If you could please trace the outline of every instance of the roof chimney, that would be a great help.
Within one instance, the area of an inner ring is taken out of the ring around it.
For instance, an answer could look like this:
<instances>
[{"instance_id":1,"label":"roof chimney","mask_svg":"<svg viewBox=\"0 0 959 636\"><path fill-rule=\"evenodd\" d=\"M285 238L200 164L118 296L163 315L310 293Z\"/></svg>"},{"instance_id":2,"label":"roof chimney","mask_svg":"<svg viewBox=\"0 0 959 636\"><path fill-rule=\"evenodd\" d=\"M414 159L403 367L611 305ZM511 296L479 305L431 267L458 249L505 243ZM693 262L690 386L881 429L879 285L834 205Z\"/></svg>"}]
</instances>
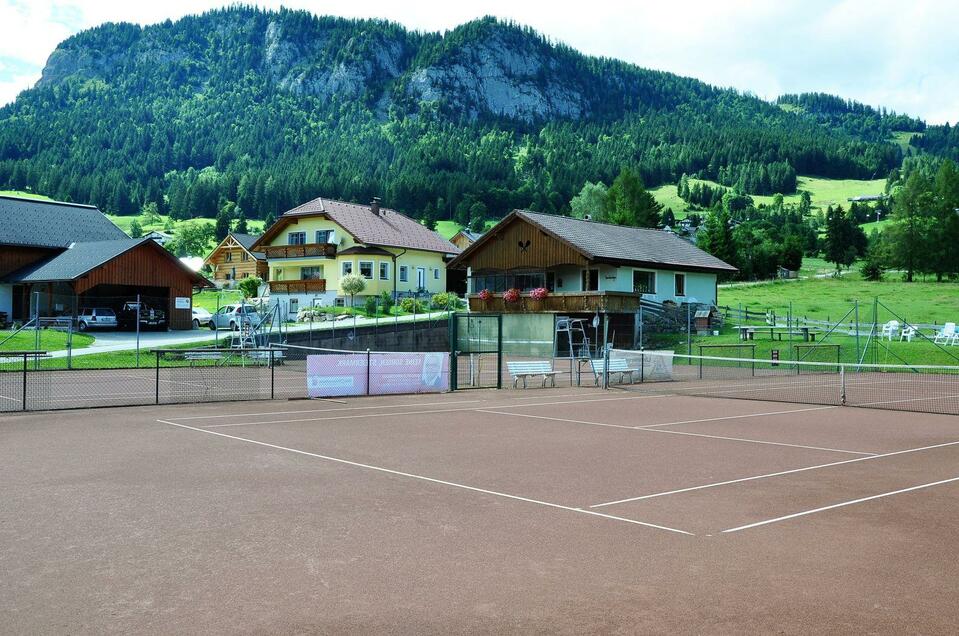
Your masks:
<instances>
[{"instance_id":1,"label":"roof chimney","mask_svg":"<svg viewBox=\"0 0 959 636\"><path fill-rule=\"evenodd\" d=\"M380 215L380 205L381 199L378 197L373 197L370 207L372 213L376 215Z\"/></svg>"}]
</instances>

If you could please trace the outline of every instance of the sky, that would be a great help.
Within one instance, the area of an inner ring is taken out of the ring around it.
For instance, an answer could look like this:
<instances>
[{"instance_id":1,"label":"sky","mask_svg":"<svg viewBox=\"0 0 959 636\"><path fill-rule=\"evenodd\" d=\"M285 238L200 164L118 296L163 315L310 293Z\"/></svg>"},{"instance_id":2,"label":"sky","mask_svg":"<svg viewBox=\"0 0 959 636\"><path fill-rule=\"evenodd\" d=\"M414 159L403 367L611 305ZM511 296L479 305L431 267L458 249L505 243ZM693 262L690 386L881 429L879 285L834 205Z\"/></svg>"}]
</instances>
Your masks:
<instances>
[{"instance_id":1,"label":"sky","mask_svg":"<svg viewBox=\"0 0 959 636\"><path fill-rule=\"evenodd\" d=\"M423 2L412 0L286 0L282 2L251 2L259 6L301 8L317 14L385 18L417 30L442 31L486 14L519 22L588 54L618 58L645 67L694 77L718 86L733 87L770 100L783 93L816 91L830 93L941 123L959 121L959 39L954 32L959 20L959 0L674 0L594 1L582 2L503 0ZM46 59L59 42L78 31L109 21L149 24L231 4L215 0L165 0L159 3L136 0L0 0L0 104L8 103L38 79Z\"/></svg>"}]
</instances>

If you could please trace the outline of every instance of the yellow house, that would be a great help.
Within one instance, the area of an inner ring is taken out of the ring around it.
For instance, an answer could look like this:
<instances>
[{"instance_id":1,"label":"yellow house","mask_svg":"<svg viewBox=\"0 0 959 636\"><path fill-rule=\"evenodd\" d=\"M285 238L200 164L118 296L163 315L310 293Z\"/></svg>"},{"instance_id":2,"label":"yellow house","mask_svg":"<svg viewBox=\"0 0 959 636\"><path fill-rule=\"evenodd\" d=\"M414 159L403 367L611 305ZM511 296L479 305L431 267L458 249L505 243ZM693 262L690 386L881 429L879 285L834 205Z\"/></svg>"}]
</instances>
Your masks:
<instances>
[{"instance_id":1,"label":"yellow house","mask_svg":"<svg viewBox=\"0 0 959 636\"><path fill-rule=\"evenodd\" d=\"M418 292L431 294L446 291L446 262L460 253L460 249L420 223L396 211L381 207L376 199L368 206L321 198L317 198L284 213L250 248L265 253L268 264L271 302L279 302L292 314L304 307L346 305L348 296L340 289L340 279L349 274L359 274L367 281L363 296L378 295L385 291L396 297Z\"/></svg>"}]
</instances>

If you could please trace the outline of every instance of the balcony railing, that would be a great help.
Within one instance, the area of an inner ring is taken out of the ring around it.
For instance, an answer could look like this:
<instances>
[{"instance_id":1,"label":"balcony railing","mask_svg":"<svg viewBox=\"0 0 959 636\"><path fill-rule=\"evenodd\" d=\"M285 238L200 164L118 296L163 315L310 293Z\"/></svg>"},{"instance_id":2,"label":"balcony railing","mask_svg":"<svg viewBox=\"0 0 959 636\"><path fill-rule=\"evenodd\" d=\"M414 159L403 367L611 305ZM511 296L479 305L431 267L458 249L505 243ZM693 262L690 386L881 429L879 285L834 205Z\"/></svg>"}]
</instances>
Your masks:
<instances>
[{"instance_id":1,"label":"balcony railing","mask_svg":"<svg viewBox=\"0 0 959 636\"><path fill-rule=\"evenodd\" d=\"M305 280L269 281L270 291L277 293L303 293L326 292L326 283L325 279L307 279Z\"/></svg>"},{"instance_id":2,"label":"balcony railing","mask_svg":"<svg viewBox=\"0 0 959 636\"><path fill-rule=\"evenodd\" d=\"M487 311L509 313L539 312L584 313L592 313L597 311L614 312L633 312L639 309L641 298L640 293L612 291L586 291L584 292L554 292L540 300L532 299L528 293L521 294L518 301L510 303L505 302L502 293L496 293L489 300L485 301L475 294L471 294L468 298L471 311Z\"/></svg>"},{"instance_id":3,"label":"balcony railing","mask_svg":"<svg viewBox=\"0 0 959 636\"><path fill-rule=\"evenodd\" d=\"M267 246L263 248L267 259L292 258L323 257L330 258L335 257L337 245L328 243L312 243L314 244L293 245Z\"/></svg>"}]
</instances>

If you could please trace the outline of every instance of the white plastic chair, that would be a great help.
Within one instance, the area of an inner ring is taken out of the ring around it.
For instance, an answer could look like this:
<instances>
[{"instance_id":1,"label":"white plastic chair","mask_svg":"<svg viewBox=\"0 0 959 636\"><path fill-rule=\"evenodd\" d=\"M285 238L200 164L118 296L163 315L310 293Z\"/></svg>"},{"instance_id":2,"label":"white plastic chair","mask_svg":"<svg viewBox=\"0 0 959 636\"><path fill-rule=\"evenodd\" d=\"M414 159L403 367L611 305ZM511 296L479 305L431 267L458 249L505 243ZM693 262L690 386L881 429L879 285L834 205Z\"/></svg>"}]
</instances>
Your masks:
<instances>
[{"instance_id":1,"label":"white plastic chair","mask_svg":"<svg viewBox=\"0 0 959 636\"><path fill-rule=\"evenodd\" d=\"M900 323L895 320L891 320L884 324L882 328L881 336L887 340L892 341L893 337L899 333L899 327Z\"/></svg>"},{"instance_id":2,"label":"white plastic chair","mask_svg":"<svg viewBox=\"0 0 959 636\"><path fill-rule=\"evenodd\" d=\"M934 343L939 344L956 344L957 340L956 326L956 322L947 322L939 332L937 332L934 338Z\"/></svg>"},{"instance_id":3,"label":"white plastic chair","mask_svg":"<svg viewBox=\"0 0 959 636\"><path fill-rule=\"evenodd\" d=\"M900 342L904 341L911 342L916 333L916 328L912 326L905 326L902 330L900 336Z\"/></svg>"}]
</instances>

